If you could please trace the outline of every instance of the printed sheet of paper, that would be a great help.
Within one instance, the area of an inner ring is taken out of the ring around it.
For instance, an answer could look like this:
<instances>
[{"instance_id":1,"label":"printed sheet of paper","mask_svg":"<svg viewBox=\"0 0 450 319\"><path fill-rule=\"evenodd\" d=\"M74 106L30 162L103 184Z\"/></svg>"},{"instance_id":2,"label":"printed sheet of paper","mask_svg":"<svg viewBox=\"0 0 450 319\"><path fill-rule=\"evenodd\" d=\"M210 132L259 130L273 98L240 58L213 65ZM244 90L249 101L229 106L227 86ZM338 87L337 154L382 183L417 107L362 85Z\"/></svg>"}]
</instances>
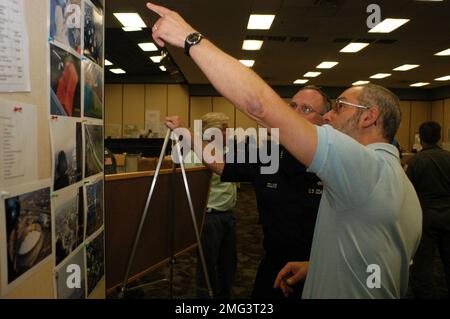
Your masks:
<instances>
[{"instance_id":1,"label":"printed sheet of paper","mask_svg":"<svg viewBox=\"0 0 450 319\"><path fill-rule=\"evenodd\" d=\"M11 186L23 183L31 182L37 180L37 122L36 107L34 106L0 99L0 190L6 190Z\"/></svg>"},{"instance_id":2,"label":"printed sheet of paper","mask_svg":"<svg viewBox=\"0 0 450 319\"><path fill-rule=\"evenodd\" d=\"M31 90L30 83L28 41L28 36L25 23L25 16L23 0L0 0L0 92L28 92Z\"/></svg>"}]
</instances>

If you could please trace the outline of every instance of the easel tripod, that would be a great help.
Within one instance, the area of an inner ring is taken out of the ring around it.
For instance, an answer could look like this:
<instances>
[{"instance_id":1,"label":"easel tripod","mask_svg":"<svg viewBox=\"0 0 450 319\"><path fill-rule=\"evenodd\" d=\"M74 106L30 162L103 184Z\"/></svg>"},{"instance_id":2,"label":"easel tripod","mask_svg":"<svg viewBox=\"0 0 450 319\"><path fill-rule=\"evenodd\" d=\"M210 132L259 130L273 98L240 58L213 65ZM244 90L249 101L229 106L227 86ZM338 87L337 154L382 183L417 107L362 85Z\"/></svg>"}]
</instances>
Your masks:
<instances>
[{"instance_id":1,"label":"easel tripod","mask_svg":"<svg viewBox=\"0 0 450 319\"><path fill-rule=\"evenodd\" d=\"M139 241L148 212L148 210L155 188L156 183L158 178L163 160L171 134L173 140L178 141L178 139L174 132L168 128L165 138L156 169L154 177L152 181L145 206L142 215L139 226L132 249L119 295L119 298L124 298L127 290L136 289L143 286L127 288L128 281ZM198 228L188 184L182 156L180 146L178 142L175 142L175 145L180 164L184 184L188 201L191 216L200 258L208 292L209 297L213 299L213 294L204 256L203 249ZM171 252L170 271L170 284L172 288L173 262L174 264L173 252L173 248ZM175 169L171 171L174 173Z\"/></svg>"}]
</instances>

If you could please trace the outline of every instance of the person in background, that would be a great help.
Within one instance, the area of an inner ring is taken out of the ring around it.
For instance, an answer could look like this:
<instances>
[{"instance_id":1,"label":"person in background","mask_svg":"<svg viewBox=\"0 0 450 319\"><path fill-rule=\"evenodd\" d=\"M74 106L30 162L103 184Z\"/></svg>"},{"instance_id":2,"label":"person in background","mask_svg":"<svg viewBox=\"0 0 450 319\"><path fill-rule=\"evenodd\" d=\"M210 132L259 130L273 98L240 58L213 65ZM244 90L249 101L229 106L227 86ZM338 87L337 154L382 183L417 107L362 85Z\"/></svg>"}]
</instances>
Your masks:
<instances>
[{"instance_id":1,"label":"person in background","mask_svg":"<svg viewBox=\"0 0 450 319\"><path fill-rule=\"evenodd\" d=\"M414 259L411 275L411 285L414 295L418 298L435 298L436 294L433 281L436 255L438 250L443 263L448 292L450 298L450 152L442 149L438 144L441 138L441 127L437 122L429 121L424 123L419 127L420 142L422 146L422 150L411 158L408 162L406 171L418 194L423 213L423 228L421 241Z\"/></svg>"},{"instance_id":2,"label":"person in background","mask_svg":"<svg viewBox=\"0 0 450 319\"><path fill-rule=\"evenodd\" d=\"M213 173L211 179L210 192L207 205L207 210L202 232L201 239L207 268L209 277L215 298L224 299L228 299L232 297L232 287L237 265L236 232L236 219L233 210L235 208L237 197L237 189L235 183L222 182L219 175ZM206 114L201 118L202 122L203 132L210 128L216 128L222 131L224 137L228 126L229 119L224 113L211 113ZM196 277L197 275L197 298L208 298L206 284L201 263L199 258L197 258ZM202 165L192 150L187 156L185 167L190 167Z\"/></svg>"}]
</instances>

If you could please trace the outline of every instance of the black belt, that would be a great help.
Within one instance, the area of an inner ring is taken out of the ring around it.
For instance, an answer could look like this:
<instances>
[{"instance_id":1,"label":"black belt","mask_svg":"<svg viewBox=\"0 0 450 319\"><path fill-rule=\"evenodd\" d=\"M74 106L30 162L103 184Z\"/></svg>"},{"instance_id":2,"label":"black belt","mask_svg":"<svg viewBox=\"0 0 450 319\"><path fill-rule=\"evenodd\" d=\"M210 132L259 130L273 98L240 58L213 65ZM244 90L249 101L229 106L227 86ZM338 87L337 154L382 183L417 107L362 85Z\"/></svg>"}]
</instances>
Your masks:
<instances>
[{"instance_id":1,"label":"black belt","mask_svg":"<svg viewBox=\"0 0 450 319\"><path fill-rule=\"evenodd\" d=\"M222 211L211 208L207 208L206 211L208 213L231 213L232 211L233 210Z\"/></svg>"}]
</instances>

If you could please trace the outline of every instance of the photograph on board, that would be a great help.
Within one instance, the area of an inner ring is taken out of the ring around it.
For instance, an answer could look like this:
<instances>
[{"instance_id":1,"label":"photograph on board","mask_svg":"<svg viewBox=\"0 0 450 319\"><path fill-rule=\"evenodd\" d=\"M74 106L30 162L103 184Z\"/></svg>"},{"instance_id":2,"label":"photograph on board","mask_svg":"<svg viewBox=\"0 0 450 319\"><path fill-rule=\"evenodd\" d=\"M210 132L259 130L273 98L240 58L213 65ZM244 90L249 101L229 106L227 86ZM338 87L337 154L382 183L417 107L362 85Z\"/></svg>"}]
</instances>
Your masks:
<instances>
[{"instance_id":1,"label":"photograph on board","mask_svg":"<svg viewBox=\"0 0 450 319\"><path fill-rule=\"evenodd\" d=\"M99 235L86 246L87 271L88 296L92 292L104 275L104 232L102 231L100 235Z\"/></svg>"},{"instance_id":2,"label":"photograph on board","mask_svg":"<svg viewBox=\"0 0 450 319\"><path fill-rule=\"evenodd\" d=\"M50 93L51 97L51 107L50 114L59 116L81 117L81 63L77 57L53 44L50 44L50 68L51 88Z\"/></svg>"},{"instance_id":3,"label":"photograph on board","mask_svg":"<svg viewBox=\"0 0 450 319\"><path fill-rule=\"evenodd\" d=\"M86 237L89 237L103 225L104 216L103 197L103 179L86 186L86 200L87 206L86 229Z\"/></svg>"},{"instance_id":4,"label":"photograph on board","mask_svg":"<svg viewBox=\"0 0 450 319\"><path fill-rule=\"evenodd\" d=\"M50 187L46 187L37 190L6 198L4 202L6 233L6 247L1 247L7 252L7 284L11 283L25 273L29 271L52 253L51 234L51 212Z\"/></svg>"},{"instance_id":5,"label":"photograph on board","mask_svg":"<svg viewBox=\"0 0 450 319\"><path fill-rule=\"evenodd\" d=\"M78 53L81 53L81 23L82 19L81 12L81 0L51 0L50 5L50 39L63 45L71 48Z\"/></svg>"},{"instance_id":6,"label":"photograph on board","mask_svg":"<svg viewBox=\"0 0 450 319\"><path fill-rule=\"evenodd\" d=\"M103 125L98 125L84 124L85 140L85 177L87 177L103 172L103 160L104 156L103 141Z\"/></svg>"},{"instance_id":7,"label":"photograph on board","mask_svg":"<svg viewBox=\"0 0 450 319\"><path fill-rule=\"evenodd\" d=\"M55 273L56 289L56 295L57 299L85 299L85 268L84 247L80 247L80 249L73 256L69 258L63 263L61 265ZM78 274L75 277L74 274Z\"/></svg>"},{"instance_id":8,"label":"photograph on board","mask_svg":"<svg viewBox=\"0 0 450 319\"><path fill-rule=\"evenodd\" d=\"M81 180L82 176L82 136L81 123L76 121L76 119L60 117L56 119L51 120L50 124L52 141L53 159L53 171L54 191L58 190L73 184Z\"/></svg>"},{"instance_id":9,"label":"photograph on board","mask_svg":"<svg viewBox=\"0 0 450 319\"><path fill-rule=\"evenodd\" d=\"M55 194L53 207L55 207L55 262L57 266L84 241L84 212L82 187L72 186L74 187L67 187Z\"/></svg>"},{"instance_id":10,"label":"photograph on board","mask_svg":"<svg viewBox=\"0 0 450 319\"><path fill-rule=\"evenodd\" d=\"M98 9L87 1L86 0L84 14L85 12L84 21L84 47L83 54L95 62L103 68L103 17L99 9Z\"/></svg>"},{"instance_id":11,"label":"photograph on board","mask_svg":"<svg viewBox=\"0 0 450 319\"><path fill-rule=\"evenodd\" d=\"M92 118L103 119L103 71L101 67L89 60L85 60L82 64L83 64L84 81L84 111L83 116Z\"/></svg>"}]
</instances>

